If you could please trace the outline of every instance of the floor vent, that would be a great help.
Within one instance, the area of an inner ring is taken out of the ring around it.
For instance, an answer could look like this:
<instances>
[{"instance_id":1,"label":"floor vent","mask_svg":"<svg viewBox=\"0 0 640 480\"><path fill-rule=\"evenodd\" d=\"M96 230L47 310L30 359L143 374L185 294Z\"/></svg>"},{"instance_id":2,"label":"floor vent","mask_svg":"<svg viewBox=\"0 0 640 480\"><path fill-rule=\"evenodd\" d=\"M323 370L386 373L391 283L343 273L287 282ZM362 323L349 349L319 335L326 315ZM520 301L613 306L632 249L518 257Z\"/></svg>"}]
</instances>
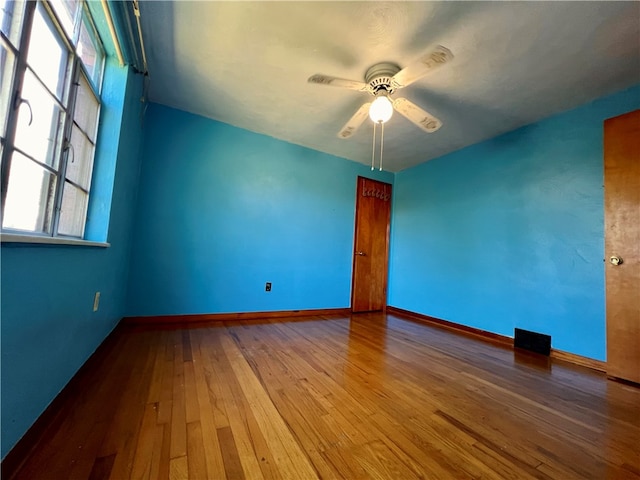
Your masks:
<instances>
[{"instance_id":1,"label":"floor vent","mask_svg":"<svg viewBox=\"0 0 640 480\"><path fill-rule=\"evenodd\" d=\"M520 329L515 327L514 342L514 347L520 348L542 354L548 356L550 355L551 345L551 336Z\"/></svg>"}]
</instances>

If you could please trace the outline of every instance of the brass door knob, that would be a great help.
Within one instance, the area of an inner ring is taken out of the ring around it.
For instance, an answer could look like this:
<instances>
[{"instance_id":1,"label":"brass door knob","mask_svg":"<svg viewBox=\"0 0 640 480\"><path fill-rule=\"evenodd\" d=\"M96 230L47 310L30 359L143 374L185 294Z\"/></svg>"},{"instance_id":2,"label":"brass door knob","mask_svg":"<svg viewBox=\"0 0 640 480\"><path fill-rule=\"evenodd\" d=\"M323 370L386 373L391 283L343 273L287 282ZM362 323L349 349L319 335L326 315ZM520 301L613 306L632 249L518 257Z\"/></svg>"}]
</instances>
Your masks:
<instances>
[{"instance_id":1,"label":"brass door knob","mask_svg":"<svg viewBox=\"0 0 640 480\"><path fill-rule=\"evenodd\" d=\"M610 261L611 264L615 266L622 264L623 262L622 258L621 258L617 256L611 256L609 261Z\"/></svg>"}]
</instances>

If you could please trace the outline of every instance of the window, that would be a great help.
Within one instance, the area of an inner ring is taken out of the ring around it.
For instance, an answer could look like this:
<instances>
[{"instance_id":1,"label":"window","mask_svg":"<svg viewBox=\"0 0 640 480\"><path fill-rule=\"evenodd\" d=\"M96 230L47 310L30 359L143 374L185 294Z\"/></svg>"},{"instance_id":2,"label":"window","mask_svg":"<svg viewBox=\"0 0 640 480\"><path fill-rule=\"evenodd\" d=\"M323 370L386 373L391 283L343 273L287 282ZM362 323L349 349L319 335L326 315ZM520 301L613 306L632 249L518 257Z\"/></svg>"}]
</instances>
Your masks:
<instances>
[{"instance_id":1,"label":"window","mask_svg":"<svg viewBox=\"0 0 640 480\"><path fill-rule=\"evenodd\" d=\"M2 232L83 238L88 206L100 108L100 92L105 60L105 52L85 1L69 0L55 0L47 2L15 1L0 0L1 15L0 86L0 130L2 149Z\"/></svg>"}]
</instances>

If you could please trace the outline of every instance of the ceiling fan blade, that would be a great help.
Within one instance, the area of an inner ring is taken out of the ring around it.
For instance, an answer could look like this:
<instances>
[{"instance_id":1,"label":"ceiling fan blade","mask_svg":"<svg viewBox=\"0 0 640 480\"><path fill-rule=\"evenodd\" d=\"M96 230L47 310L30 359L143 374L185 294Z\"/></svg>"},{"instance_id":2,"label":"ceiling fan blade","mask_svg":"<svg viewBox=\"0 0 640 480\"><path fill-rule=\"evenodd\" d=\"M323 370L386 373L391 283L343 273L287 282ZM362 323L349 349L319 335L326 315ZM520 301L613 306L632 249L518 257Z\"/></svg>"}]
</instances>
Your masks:
<instances>
[{"instance_id":1,"label":"ceiling fan blade","mask_svg":"<svg viewBox=\"0 0 640 480\"><path fill-rule=\"evenodd\" d=\"M405 98L397 98L393 100L393 105L394 109L420 128L429 133L432 133L438 130L442 125L441 121Z\"/></svg>"},{"instance_id":2,"label":"ceiling fan blade","mask_svg":"<svg viewBox=\"0 0 640 480\"><path fill-rule=\"evenodd\" d=\"M420 78L448 62L452 60L454 57L451 51L444 47L439 45L435 49L421 57L419 60L409 65L401 70L392 77L392 88L401 88L406 87Z\"/></svg>"},{"instance_id":3,"label":"ceiling fan blade","mask_svg":"<svg viewBox=\"0 0 640 480\"><path fill-rule=\"evenodd\" d=\"M312 83L317 84L345 88L358 91L367 91L368 85L362 82L334 77L326 75L320 74L315 74L308 78L308 83Z\"/></svg>"},{"instance_id":4,"label":"ceiling fan blade","mask_svg":"<svg viewBox=\"0 0 640 480\"><path fill-rule=\"evenodd\" d=\"M339 138L346 139L350 138L358 129L362 124L368 117L369 113L369 108L372 103L365 103L355 113L342 128L337 135Z\"/></svg>"}]
</instances>

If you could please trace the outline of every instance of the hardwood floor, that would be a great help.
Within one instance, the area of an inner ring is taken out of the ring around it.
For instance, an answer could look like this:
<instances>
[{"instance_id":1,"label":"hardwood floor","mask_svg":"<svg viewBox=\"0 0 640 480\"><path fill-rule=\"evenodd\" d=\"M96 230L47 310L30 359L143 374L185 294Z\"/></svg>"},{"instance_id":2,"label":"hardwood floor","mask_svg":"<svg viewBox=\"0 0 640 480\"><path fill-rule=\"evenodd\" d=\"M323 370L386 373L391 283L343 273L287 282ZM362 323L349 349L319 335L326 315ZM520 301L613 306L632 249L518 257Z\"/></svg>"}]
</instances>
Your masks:
<instances>
[{"instance_id":1,"label":"hardwood floor","mask_svg":"<svg viewBox=\"0 0 640 480\"><path fill-rule=\"evenodd\" d=\"M389 315L361 314L350 317L310 317L301 319L229 322L186 328L168 326L120 327L78 378L73 398L60 409L60 414L14 478L23 479L266 479L363 478L386 479L464 479L468 478L555 479L640 479L640 390L580 367L557 363Z\"/></svg>"}]
</instances>

